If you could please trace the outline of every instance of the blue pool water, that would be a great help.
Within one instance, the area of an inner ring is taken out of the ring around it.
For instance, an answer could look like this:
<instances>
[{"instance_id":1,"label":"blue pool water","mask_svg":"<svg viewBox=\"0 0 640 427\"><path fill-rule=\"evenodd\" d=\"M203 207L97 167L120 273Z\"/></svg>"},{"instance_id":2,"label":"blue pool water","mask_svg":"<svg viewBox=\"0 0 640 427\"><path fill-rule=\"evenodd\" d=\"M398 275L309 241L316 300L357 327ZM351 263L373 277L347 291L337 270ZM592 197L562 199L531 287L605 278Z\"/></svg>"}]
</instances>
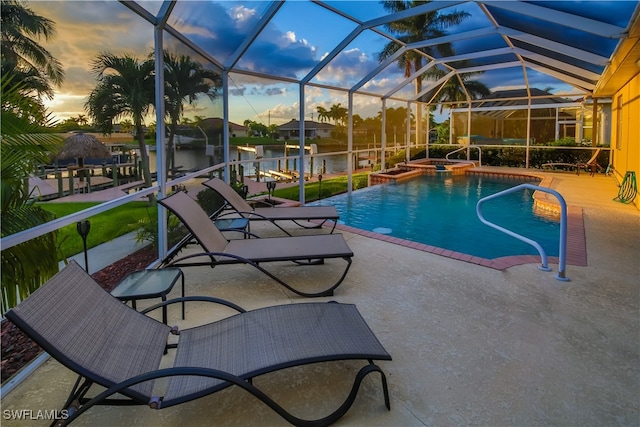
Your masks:
<instances>
[{"instance_id":1,"label":"blue pool water","mask_svg":"<svg viewBox=\"0 0 640 427\"><path fill-rule=\"evenodd\" d=\"M517 180L478 176L455 176L442 173L435 176L423 176L404 183L379 185L325 199L314 204L334 205L340 216L339 223L362 229L489 259L513 255L538 255L537 249L481 223L476 214L476 206L479 199L523 183ZM538 242L549 256L558 256L559 234L559 222L557 218L551 218L536 214L533 207L532 190L525 190L483 203L483 211L485 219Z\"/></svg>"}]
</instances>

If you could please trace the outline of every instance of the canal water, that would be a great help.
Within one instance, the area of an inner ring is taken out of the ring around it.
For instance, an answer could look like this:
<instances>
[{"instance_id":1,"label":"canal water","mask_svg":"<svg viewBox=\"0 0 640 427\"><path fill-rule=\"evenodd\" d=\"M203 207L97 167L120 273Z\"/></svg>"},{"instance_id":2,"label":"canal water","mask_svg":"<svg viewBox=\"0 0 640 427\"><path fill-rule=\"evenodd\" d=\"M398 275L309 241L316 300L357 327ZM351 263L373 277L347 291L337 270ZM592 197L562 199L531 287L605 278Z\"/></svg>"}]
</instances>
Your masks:
<instances>
[{"instance_id":1,"label":"canal water","mask_svg":"<svg viewBox=\"0 0 640 427\"><path fill-rule=\"evenodd\" d=\"M204 148L183 148L175 150L175 165L183 171L189 171L201 169L208 167L214 164L222 162L222 153L216 156L215 160L207 156ZM347 156L343 154L338 154L334 155L321 155L313 158L313 173L339 173L347 171ZM299 159L297 150L289 150L288 154L289 160L286 168L283 159L279 162L276 160L261 160L259 168L263 171L283 169L293 170L295 165L295 170L299 169L298 166ZM284 148L265 148L264 153L264 158L276 158L284 156ZM255 175L255 162L243 163L244 167L244 175L248 176ZM154 150L149 153L150 159L150 168L152 172L156 172L156 154ZM240 160L254 160L255 156L253 153L241 151L240 156ZM230 158L234 160L238 160L238 150L234 147L230 147ZM305 172L309 173L310 163L310 158L305 159ZM325 170L321 170L324 166Z\"/></svg>"}]
</instances>

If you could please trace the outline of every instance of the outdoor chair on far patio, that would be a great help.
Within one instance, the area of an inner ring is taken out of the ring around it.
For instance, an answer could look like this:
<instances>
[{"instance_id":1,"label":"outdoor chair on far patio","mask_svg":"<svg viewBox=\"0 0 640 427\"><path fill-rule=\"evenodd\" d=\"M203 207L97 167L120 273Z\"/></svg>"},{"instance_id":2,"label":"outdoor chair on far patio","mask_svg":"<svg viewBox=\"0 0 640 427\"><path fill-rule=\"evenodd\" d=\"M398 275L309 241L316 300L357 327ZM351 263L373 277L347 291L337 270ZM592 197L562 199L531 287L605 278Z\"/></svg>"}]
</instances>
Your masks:
<instances>
[{"instance_id":1,"label":"outdoor chair on far patio","mask_svg":"<svg viewBox=\"0 0 640 427\"><path fill-rule=\"evenodd\" d=\"M222 180L218 178L214 178L204 182L203 185L217 192L220 196L224 198L228 207L233 211L232 214L237 214L250 220L269 221L288 235L292 235L277 222L282 221L291 221L303 228L319 228L328 220L333 221L333 226L330 232L333 232L339 216L334 206L307 206L285 207L253 207L245 200L230 186ZM308 225L301 223L301 221L320 221L316 224Z\"/></svg>"},{"instance_id":2,"label":"outdoor chair on far patio","mask_svg":"<svg viewBox=\"0 0 640 427\"><path fill-rule=\"evenodd\" d=\"M595 174L596 170L600 170L604 169L597 163L597 157L603 149L599 148L594 151L594 152L589 160L586 162L569 163L563 162L554 162L546 163L541 165L543 169L547 168L554 169L557 167L571 168L571 169L575 168L576 174L580 175L580 170L583 169L586 171L591 171L591 177Z\"/></svg>"},{"instance_id":3,"label":"outdoor chair on far patio","mask_svg":"<svg viewBox=\"0 0 640 427\"><path fill-rule=\"evenodd\" d=\"M248 239L227 240L196 201L185 192L180 191L158 201L163 206L167 208L180 219L205 252L174 259L182 246L173 251L162 261L161 266L175 266L179 267L208 265L212 267L231 264L246 264L254 267L296 294L307 297L330 296L343 281L351 265L353 254L342 234L321 234L305 236L294 236ZM322 264L325 260L341 258L348 263L342 274L335 283L317 292L304 292L293 287L261 266L261 263L289 261L303 265Z\"/></svg>"},{"instance_id":4,"label":"outdoor chair on far patio","mask_svg":"<svg viewBox=\"0 0 640 427\"><path fill-rule=\"evenodd\" d=\"M578 162L576 165L576 170L578 175L580 174L580 170L583 169L586 171L590 171L590 175L593 176L595 175L596 171L605 170L598 164L597 160L598 156L602 150L601 148L597 148L593 153L590 159L586 162Z\"/></svg>"},{"instance_id":5,"label":"outdoor chair on far patio","mask_svg":"<svg viewBox=\"0 0 640 427\"><path fill-rule=\"evenodd\" d=\"M168 301L149 308L145 313L176 302L188 301L221 304L239 312L235 315L207 324L179 331L127 306L102 289L74 260L66 267L17 306L6 313L7 317L56 360L79 375L63 408L69 416L61 424L67 424L95 405L148 405L154 409L163 409L209 395L236 384L259 399L290 423L297 425L329 425L344 415L353 403L363 378L373 372L380 372L385 405L390 409L386 379L383 370L372 361L392 359L359 313L355 305L325 302L280 305L247 311L230 302L210 297L186 297ZM342 405L332 413L316 421L306 421L293 416L255 385L256 377L287 368L314 363L340 360L358 360L369 361L356 374L351 391ZM164 353L171 348L177 348L172 367L160 369ZM178 336L177 344L166 344L171 333ZM92 392L93 397L88 397L93 384L102 386ZM106 417L101 424L108 424Z\"/></svg>"}]
</instances>

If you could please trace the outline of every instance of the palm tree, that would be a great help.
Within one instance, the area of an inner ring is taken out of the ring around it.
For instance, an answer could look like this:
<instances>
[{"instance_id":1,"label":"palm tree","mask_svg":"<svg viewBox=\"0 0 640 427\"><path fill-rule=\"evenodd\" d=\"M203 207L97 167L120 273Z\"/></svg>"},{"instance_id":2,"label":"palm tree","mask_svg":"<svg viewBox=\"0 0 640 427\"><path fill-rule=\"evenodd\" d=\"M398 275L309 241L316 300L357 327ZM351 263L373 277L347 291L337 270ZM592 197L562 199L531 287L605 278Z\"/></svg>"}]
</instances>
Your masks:
<instances>
[{"instance_id":1,"label":"palm tree","mask_svg":"<svg viewBox=\"0 0 640 427\"><path fill-rule=\"evenodd\" d=\"M477 99L491 94L491 90L486 85L479 81L470 79L484 72L474 72L470 73L459 74L454 78L449 79L444 85L438 95L438 100L441 102L440 107L440 112L445 108L455 108L459 102L466 102L470 99ZM441 70L437 70L432 77L438 78L443 77L446 72ZM458 68L463 69L470 66L466 60L459 63Z\"/></svg>"},{"instance_id":2,"label":"palm tree","mask_svg":"<svg viewBox=\"0 0 640 427\"><path fill-rule=\"evenodd\" d=\"M42 112L41 107L30 98L23 95L24 87L11 81L11 76L2 75L1 83L2 91L1 129L0 184L0 213L2 217L0 224L2 237L17 233L52 220L53 216L33 203L24 180L35 170L35 165L48 162L48 152L54 152L61 142L61 138L52 134L44 134L40 124L32 119L33 115ZM3 313L33 292L58 271L57 242L57 233L53 232L1 251L1 309ZM46 124L52 124L45 117Z\"/></svg>"},{"instance_id":3,"label":"palm tree","mask_svg":"<svg viewBox=\"0 0 640 427\"><path fill-rule=\"evenodd\" d=\"M133 129L133 123L131 120L127 119L120 121L119 126L120 124L120 132L128 133L129 132Z\"/></svg>"},{"instance_id":4,"label":"palm tree","mask_svg":"<svg viewBox=\"0 0 640 427\"><path fill-rule=\"evenodd\" d=\"M364 123L364 119L358 114L353 114L352 119L354 128L355 127L362 125Z\"/></svg>"},{"instance_id":5,"label":"palm tree","mask_svg":"<svg viewBox=\"0 0 640 427\"><path fill-rule=\"evenodd\" d=\"M130 117L133 121L140 150L143 176L146 186L151 187L152 181L145 141L144 119L153 103L155 90L154 67L154 62L150 60L140 61L133 55L116 56L110 53L102 53L92 63L92 70L96 77L98 82L97 86L92 90L86 103L85 108L103 133L112 133L113 121L121 117Z\"/></svg>"},{"instance_id":6,"label":"palm tree","mask_svg":"<svg viewBox=\"0 0 640 427\"><path fill-rule=\"evenodd\" d=\"M402 133L406 127L407 113L407 108L403 107L399 107L395 108L391 107L386 109L386 127L389 129L393 129L394 141L398 131ZM378 111L377 117L381 120L382 116L382 111ZM411 112L410 117L412 122L416 119Z\"/></svg>"},{"instance_id":7,"label":"palm tree","mask_svg":"<svg viewBox=\"0 0 640 427\"><path fill-rule=\"evenodd\" d=\"M440 113L445 105L448 105L455 109L457 102L463 102L468 101L468 98L477 99L491 94L491 90L481 82L474 80L470 80L473 75L478 73L465 73L457 76L457 78L453 78L448 80L439 94L439 101L442 103L454 103L452 104L441 104L440 109Z\"/></svg>"},{"instance_id":8,"label":"palm tree","mask_svg":"<svg viewBox=\"0 0 640 427\"><path fill-rule=\"evenodd\" d=\"M331 118L335 121L336 126L340 123L344 123L345 120L347 116L348 110L347 108L343 107L342 107L340 103L331 106L330 111L329 109L328 116Z\"/></svg>"},{"instance_id":9,"label":"palm tree","mask_svg":"<svg viewBox=\"0 0 640 427\"><path fill-rule=\"evenodd\" d=\"M385 25L387 30L396 35L398 40L408 44L446 35L445 29L450 26L458 24L468 17L468 13L455 11L444 14L437 11L427 13L414 16L400 21L396 21ZM416 72L423 67L423 55L413 51L407 51L398 58L397 63L400 69L404 71L405 77L409 77L412 72ZM389 12L395 13L410 9L423 4L430 3L430 1L406 1L388 0L382 2L384 9ZM451 56L453 52L450 44L445 43L437 45L421 48L420 51L433 56L436 52L441 56ZM392 41L387 44L379 54L379 61L381 62L392 56L396 51L400 49L400 45ZM421 135L422 107L418 102L416 111L418 118L416 129L416 135ZM423 76L418 76L415 80L415 94L421 93Z\"/></svg>"},{"instance_id":10,"label":"palm tree","mask_svg":"<svg viewBox=\"0 0 640 427\"><path fill-rule=\"evenodd\" d=\"M0 7L0 28L2 49L1 54L1 70L3 76L10 74L14 77L7 81L6 85L18 85L23 94L35 92L39 96L45 96L52 98L54 94L52 84L59 86L64 78L64 73L61 63L36 41L41 37L48 40L55 35L55 25L53 21L36 14L30 9L24 6L24 2L16 0L2 0Z\"/></svg>"},{"instance_id":11,"label":"palm tree","mask_svg":"<svg viewBox=\"0 0 640 427\"><path fill-rule=\"evenodd\" d=\"M211 99L215 99L217 95L217 89L223 85L220 75L213 71L205 69L200 63L194 61L188 56L182 55L178 56L165 51L164 55L165 73L165 103L166 113L170 120L169 131L169 137L167 147L167 174L174 165L174 158L173 149L175 133L179 122L183 114L185 101L192 105L196 104L200 94L204 94ZM183 123L188 123L187 118L182 118Z\"/></svg>"},{"instance_id":12,"label":"palm tree","mask_svg":"<svg viewBox=\"0 0 640 427\"><path fill-rule=\"evenodd\" d=\"M325 107L319 106L317 108L318 115L318 119L320 122L324 122L324 121L329 119L330 117L329 111L324 108Z\"/></svg>"},{"instance_id":13,"label":"palm tree","mask_svg":"<svg viewBox=\"0 0 640 427\"><path fill-rule=\"evenodd\" d=\"M88 121L86 116L82 114L79 114L75 119L76 123L78 123L78 125L83 126L88 124Z\"/></svg>"}]
</instances>

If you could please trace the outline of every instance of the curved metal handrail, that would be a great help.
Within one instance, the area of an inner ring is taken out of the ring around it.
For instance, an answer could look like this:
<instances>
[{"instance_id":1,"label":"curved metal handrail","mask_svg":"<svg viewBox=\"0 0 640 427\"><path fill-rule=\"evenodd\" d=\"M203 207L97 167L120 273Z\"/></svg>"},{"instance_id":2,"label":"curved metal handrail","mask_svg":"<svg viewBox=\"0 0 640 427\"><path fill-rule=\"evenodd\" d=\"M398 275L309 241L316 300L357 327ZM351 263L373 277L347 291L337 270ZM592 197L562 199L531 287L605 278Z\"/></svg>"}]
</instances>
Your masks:
<instances>
[{"instance_id":1,"label":"curved metal handrail","mask_svg":"<svg viewBox=\"0 0 640 427\"><path fill-rule=\"evenodd\" d=\"M481 147L477 146L466 146L465 144L465 146L450 152L446 154L445 158L446 160L455 161L461 161L459 160L453 159L449 159L449 156L454 153L456 153L465 149L471 148L475 148L478 149L479 154L478 161L478 166L482 166L481 159ZM472 161L468 159L466 161L470 162Z\"/></svg>"},{"instance_id":2,"label":"curved metal handrail","mask_svg":"<svg viewBox=\"0 0 640 427\"><path fill-rule=\"evenodd\" d=\"M477 215L481 222L508 235L518 239L535 247L538 251L541 257L541 264L538 268L544 271L549 271L552 269L548 266L546 253L539 243L488 221L484 217L482 213L482 204L487 201L527 188L552 194L558 199L561 209L559 250L559 259L558 272L555 278L564 282L569 280L565 275L566 258L567 214L567 210L566 203L563 197L557 192L548 188L538 186L531 184L525 183L482 198L478 202L476 208Z\"/></svg>"}]
</instances>

